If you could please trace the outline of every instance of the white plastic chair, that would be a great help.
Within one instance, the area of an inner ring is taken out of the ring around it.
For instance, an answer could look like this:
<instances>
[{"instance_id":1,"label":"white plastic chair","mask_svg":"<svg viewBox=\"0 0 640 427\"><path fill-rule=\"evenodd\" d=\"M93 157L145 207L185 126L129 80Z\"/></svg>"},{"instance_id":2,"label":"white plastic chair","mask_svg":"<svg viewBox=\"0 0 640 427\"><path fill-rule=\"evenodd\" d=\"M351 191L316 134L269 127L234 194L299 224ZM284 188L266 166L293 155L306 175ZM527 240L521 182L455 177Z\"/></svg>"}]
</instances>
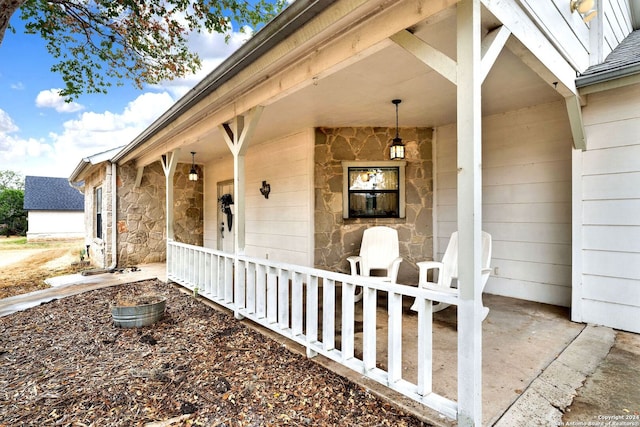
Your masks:
<instances>
[{"instance_id":1,"label":"white plastic chair","mask_svg":"<svg viewBox=\"0 0 640 427\"><path fill-rule=\"evenodd\" d=\"M347 258L350 264L351 274L370 277L372 270L382 270L386 272L386 276L373 276L378 280L387 281L392 283L396 283L400 263L402 259L399 255L399 246L397 230L386 226L375 226L364 230L359 256L351 256ZM356 302L362 300L362 288L356 292Z\"/></svg>"},{"instance_id":2,"label":"white plastic chair","mask_svg":"<svg viewBox=\"0 0 640 427\"><path fill-rule=\"evenodd\" d=\"M418 286L435 290L449 289L453 292L457 292L457 289L451 288L453 279L457 280L458 274L458 232L453 232L441 262L432 261L418 262L419 272L419 281ZM490 234L482 231L482 258L481 285L483 291L491 272L490 268L492 248L492 238ZM449 307L449 304L439 302L433 305L433 312L437 312ZM437 282L429 282L427 275L430 270L437 270ZM488 314L489 308L483 306L483 320ZM415 302L410 309L417 311Z\"/></svg>"}]
</instances>

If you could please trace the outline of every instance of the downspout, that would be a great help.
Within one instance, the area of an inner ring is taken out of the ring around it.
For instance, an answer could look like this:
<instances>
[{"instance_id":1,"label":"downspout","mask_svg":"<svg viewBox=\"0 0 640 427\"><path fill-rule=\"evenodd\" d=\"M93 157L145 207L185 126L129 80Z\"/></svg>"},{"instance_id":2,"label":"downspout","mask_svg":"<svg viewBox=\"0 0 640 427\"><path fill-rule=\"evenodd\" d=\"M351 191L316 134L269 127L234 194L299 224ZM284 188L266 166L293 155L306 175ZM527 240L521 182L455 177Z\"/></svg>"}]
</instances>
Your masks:
<instances>
[{"instance_id":1,"label":"downspout","mask_svg":"<svg viewBox=\"0 0 640 427\"><path fill-rule=\"evenodd\" d=\"M115 162L111 162L111 181L112 213L111 217L112 227L111 229L112 233L112 264L108 267L109 271L113 271L117 266L117 217L117 165Z\"/></svg>"}]
</instances>

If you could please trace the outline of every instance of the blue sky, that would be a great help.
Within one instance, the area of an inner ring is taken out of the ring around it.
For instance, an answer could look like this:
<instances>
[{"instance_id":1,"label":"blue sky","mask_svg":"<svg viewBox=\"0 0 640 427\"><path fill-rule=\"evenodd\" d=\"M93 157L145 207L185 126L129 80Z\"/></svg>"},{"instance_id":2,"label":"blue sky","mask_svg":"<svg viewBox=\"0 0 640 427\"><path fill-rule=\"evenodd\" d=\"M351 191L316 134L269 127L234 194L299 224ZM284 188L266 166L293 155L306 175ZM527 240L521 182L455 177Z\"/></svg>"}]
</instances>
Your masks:
<instances>
[{"instance_id":1,"label":"blue sky","mask_svg":"<svg viewBox=\"0 0 640 427\"><path fill-rule=\"evenodd\" d=\"M203 61L203 69L196 75L139 90L127 81L123 87L112 87L106 95L83 95L70 105L57 95L57 90L63 87L62 78L50 71L54 61L46 50L44 42L39 36L23 34L19 28L21 21L16 13L10 22L16 27L16 34L7 31L0 47L0 170L10 170L24 175L68 177L82 158L128 143L243 43L251 32L244 34L234 31L229 42L225 43L223 34L194 34L190 41L192 48L200 54Z\"/></svg>"}]
</instances>

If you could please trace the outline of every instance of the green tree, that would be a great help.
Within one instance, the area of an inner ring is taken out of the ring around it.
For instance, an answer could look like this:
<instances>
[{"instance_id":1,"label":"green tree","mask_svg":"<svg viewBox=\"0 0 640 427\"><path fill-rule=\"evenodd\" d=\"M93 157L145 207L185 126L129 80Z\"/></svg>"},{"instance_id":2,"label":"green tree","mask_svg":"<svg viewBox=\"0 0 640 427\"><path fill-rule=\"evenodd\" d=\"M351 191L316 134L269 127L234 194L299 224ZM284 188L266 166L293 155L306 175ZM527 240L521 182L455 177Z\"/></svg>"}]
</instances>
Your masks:
<instances>
[{"instance_id":1,"label":"green tree","mask_svg":"<svg viewBox=\"0 0 640 427\"><path fill-rule=\"evenodd\" d=\"M0 170L0 191L9 188L13 189L24 190L24 177L20 174L10 170Z\"/></svg>"},{"instance_id":2,"label":"green tree","mask_svg":"<svg viewBox=\"0 0 640 427\"><path fill-rule=\"evenodd\" d=\"M52 71L61 74L65 87L60 94L70 101L82 93L105 93L112 84L122 85L125 80L131 81L138 87L184 76L198 70L202 63L196 53L190 51L187 44L189 33L201 31L227 33L232 22L240 26L249 25L255 28L270 19L285 6L286 0L117 0L89 0L85 1L67 0L0 0L0 45L9 26L10 18L19 10L21 19L25 22L25 33L39 35L45 40L48 51L59 62L52 67Z\"/></svg>"},{"instance_id":3,"label":"green tree","mask_svg":"<svg viewBox=\"0 0 640 427\"><path fill-rule=\"evenodd\" d=\"M27 212L23 209L24 201L24 191L16 189L7 188L0 191L0 233L7 235L25 235L27 228Z\"/></svg>"}]
</instances>

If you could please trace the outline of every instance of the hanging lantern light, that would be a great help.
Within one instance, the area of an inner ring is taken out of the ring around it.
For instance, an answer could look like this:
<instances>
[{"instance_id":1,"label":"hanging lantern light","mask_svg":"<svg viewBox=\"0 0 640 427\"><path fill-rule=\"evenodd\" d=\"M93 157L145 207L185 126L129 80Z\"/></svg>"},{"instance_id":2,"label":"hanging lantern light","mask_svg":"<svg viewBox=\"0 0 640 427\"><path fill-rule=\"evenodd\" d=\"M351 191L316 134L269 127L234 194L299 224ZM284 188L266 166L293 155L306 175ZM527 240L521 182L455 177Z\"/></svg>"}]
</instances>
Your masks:
<instances>
[{"instance_id":1,"label":"hanging lantern light","mask_svg":"<svg viewBox=\"0 0 640 427\"><path fill-rule=\"evenodd\" d=\"M195 167L195 159L194 157L196 153L195 152L191 152L192 156L192 166L189 175L189 180L192 181L197 181L198 179L198 175L197 171Z\"/></svg>"},{"instance_id":2,"label":"hanging lantern light","mask_svg":"<svg viewBox=\"0 0 640 427\"><path fill-rule=\"evenodd\" d=\"M391 101L395 106L396 110L396 133L395 137L392 141L392 144L390 148L390 160L401 160L405 158L405 147L402 140L399 136L398 113L398 106L402 101L399 99L395 99Z\"/></svg>"}]
</instances>

